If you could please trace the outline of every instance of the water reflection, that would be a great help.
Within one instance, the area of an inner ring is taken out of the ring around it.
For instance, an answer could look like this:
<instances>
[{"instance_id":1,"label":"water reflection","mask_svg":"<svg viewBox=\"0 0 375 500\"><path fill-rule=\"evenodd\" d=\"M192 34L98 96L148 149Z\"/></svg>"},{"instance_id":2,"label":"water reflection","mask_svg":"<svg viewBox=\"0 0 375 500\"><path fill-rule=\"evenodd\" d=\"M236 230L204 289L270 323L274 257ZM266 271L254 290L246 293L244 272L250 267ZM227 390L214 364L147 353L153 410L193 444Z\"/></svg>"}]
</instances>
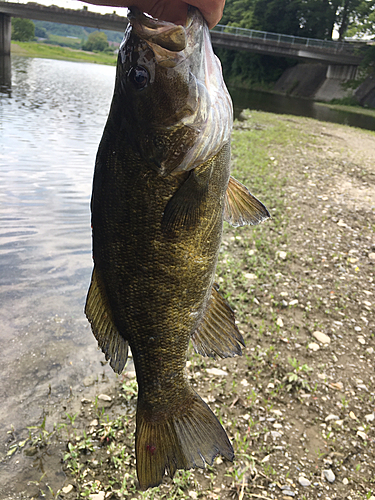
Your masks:
<instances>
[{"instance_id":1,"label":"water reflection","mask_svg":"<svg viewBox=\"0 0 375 500\"><path fill-rule=\"evenodd\" d=\"M10 94L11 90L11 60L10 55L0 55L0 92L8 94Z\"/></svg>"},{"instance_id":2,"label":"water reflection","mask_svg":"<svg viewBox=\"0 0 375 500\"><path fill-rule=\"evenodd\" d=\"M235 112L235 116L238 117L243 109L250 108L248 109L260 110L275 113L311 117L319 120L343 124L371 130L375 130L375 117L339 110L335 110L310 100L274 94L258 91L242 89L229 88L234 104Z\"/></svg>"}]
</instances>

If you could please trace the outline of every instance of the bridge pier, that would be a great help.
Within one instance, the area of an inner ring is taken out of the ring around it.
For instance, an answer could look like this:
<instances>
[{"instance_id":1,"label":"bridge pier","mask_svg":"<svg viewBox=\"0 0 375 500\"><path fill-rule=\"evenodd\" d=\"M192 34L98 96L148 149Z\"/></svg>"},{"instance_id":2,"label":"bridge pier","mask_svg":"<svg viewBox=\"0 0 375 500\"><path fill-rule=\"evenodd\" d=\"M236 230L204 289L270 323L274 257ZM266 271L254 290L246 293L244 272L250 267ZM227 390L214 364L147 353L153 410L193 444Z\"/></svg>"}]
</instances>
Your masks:
<instances>
[{"instance_id":1,"label":"bridge pier","mask_svg":"<svg viewBox=\"0 0 375 500\"><path fill-rule=\"evenodd\" d=\"M6 55L10 56L11 42L11 16L6 14L0 13L0 56Z\"/></svg>"},{"instance_id":2,"label":"bridge pier","mask_svg":"<svg viewBox=\"0 0 375 500\"><path fill-rule=\"evenodd\" d=\"M0 90L4 89L9 90L11 86L11 61L10 57L11 43L11 16L9 15L0 13Z\"/></svg>"}]
</instances>

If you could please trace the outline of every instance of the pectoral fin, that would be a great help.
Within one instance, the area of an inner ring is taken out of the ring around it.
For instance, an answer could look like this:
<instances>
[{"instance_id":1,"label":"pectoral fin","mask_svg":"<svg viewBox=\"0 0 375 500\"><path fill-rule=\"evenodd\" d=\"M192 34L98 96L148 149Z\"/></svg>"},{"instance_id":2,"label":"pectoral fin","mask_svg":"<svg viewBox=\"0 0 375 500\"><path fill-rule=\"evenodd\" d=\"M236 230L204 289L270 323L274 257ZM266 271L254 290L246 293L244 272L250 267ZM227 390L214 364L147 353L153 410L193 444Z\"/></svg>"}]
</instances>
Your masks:
<instances>
[{"instance_id":1,"label":"pectoral fin","mask_svg":"<svg viewBox=\"0 0 375 500\"><path fill-rule=\"evenodd\" d=\"M192 336L191 339L196 352L205 356L213 357L218 356L224 358L242 354L241 345L245 346L244 341L235 323L235 318L234 313L227 302L218 291L217 286L214 285L202 322Z\"/></svg>"},{"instance_id":2,"label":"pectoral fin","mask_svg":"<svg viewBox=\"0 0 375 500\"><path fill-rule=\"evenodd\" d=\"M256 225L271 217L266 207L255 197L251 194L247 188L234 178L231 175L225 197L224 220L235 227L246 225Z\"/></svg>"},{"instance_id":3,"label":"pectoral fin","mask_svg":"<svg viewBox=\"0 0 375 500\"><path fill-rule=\"evenodd\" d=\"M97 271L94 266L91 284L88 292L85 309L85 313L90 323L94 335L98 342L99 346L105 355L106 360L110 360L110 365L115 372L119 374L122 372L126 363L128 354L128 342L121 336L113 322L108 301L105 295L104 289L100 282Z\"/></svg>"},{"instance_id":4,"label":"pectoral fin","mask_svg":"<svg viewBox=\"0 0 375 500\"><path fill-rule=\"evenodd\" d=\"M167 204L163 215L162 224L162 231L167 234L172 234L182 228L188 230L196 226L199 221L204 209L205 199L208 188L208 184L206 176L198 176L193 169L185 181L174 194Z\"/></svg>"}]
</instances>

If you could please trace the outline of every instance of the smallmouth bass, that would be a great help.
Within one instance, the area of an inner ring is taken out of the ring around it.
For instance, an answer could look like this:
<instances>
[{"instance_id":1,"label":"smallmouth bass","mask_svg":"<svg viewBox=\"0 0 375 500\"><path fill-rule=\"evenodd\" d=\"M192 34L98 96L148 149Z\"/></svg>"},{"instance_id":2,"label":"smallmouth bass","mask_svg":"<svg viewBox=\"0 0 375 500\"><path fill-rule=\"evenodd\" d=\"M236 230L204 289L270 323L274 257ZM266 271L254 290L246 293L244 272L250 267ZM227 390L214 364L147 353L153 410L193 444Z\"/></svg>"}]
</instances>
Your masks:
<instances>
[{"instance_id":1,"label":"smallmouth bass","mask_svg":"<svg viewBox=\"0 0 375 500\"><path fill-rule=\"evenodd\" d=\"M206 356L228 357L241 354L242 337L235 324L234 313L219 292L214 280L224 219L236 226L259 223L270 216L267 209L241 184L230 176L230 137L232 126L232 102L223 81L220 64L213 53L208 28L199 11L191 8L185 27L153 19L132 8L129 15L130 22L119 50L114 94L108 119L97 154L91 206L92 214L94 267L85 310L98 343L115 372L121 373L126 363L129 345L132 351L138 382L138 394L136 424L136 459L138 480L142 489L159 485L166 471L172 477L177 469L187 469L212 464L217 454L233 461L234 453L225 431L208 406L191 387L186 374L186 358L190 338L196 351Z\"/></svg>"}]
</instances>

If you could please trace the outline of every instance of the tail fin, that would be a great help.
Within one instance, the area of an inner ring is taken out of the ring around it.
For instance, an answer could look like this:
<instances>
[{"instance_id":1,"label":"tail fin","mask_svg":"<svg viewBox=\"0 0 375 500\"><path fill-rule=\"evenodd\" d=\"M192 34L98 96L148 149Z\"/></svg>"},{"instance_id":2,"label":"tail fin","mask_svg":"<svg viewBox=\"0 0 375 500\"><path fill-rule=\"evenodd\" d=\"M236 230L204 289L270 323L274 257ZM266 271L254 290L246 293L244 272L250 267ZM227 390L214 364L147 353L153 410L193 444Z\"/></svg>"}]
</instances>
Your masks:
<instances>
[{"instance_id":1,"label":"tail fin","mask_svg":"<svg viewBox=\"0 0 375 500\"><path fill-rule=\"evenodd\" d=\"M137 416L136 447L137 474L141 489L145 489L161 484L165 471L172 478L177 469L204 468L206 463L212 465L214 458L219 454L232 461L234 457L234 451L223 428L208 406L196 393L192 392L191 397L183 404L156 415L143 407L142 402L138 401Z\"/></svg>"}]
</instances>

